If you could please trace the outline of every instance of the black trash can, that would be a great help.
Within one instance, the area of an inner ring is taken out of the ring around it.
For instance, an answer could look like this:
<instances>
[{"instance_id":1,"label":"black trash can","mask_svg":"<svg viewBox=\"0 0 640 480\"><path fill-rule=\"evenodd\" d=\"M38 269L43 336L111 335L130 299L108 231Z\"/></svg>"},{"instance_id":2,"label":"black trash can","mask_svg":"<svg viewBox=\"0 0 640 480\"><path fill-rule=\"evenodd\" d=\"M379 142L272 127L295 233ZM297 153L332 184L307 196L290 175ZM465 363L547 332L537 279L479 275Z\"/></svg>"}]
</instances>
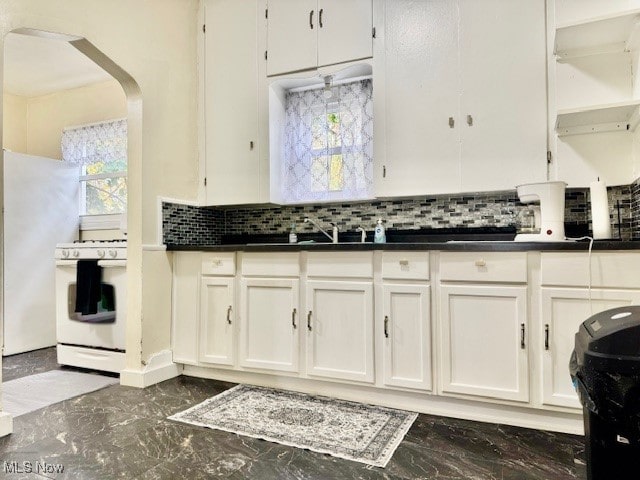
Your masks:
<instances>
[{"instance_id":1,"label":"black trash can","mask_svg":"<svg viewBox=\"0 0 640 480\"><path fill-rule=\"evenodd\" d=\"M588 480L640 480L640 305L613 309L592 316L583 323L575 337L575 348L571 356L570 370L573 381L583 407L585 432Z\"/></svg>"}]
</instances>

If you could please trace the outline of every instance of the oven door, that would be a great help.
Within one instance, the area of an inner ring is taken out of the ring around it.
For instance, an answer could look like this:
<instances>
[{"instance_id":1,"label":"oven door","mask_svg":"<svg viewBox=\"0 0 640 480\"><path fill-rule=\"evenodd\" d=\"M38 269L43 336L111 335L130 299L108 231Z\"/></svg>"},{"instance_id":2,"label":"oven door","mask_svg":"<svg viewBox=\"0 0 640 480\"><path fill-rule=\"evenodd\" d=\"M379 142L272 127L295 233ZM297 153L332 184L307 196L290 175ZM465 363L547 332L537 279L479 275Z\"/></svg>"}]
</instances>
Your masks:
<instances>
[{"instance_id":1,"label":"oven door","mask_svg":"<svg viewBox=\"0 0 640 480\"><path fill-rule=\"evenodd\" d=\"M76 266L77 262L73 260L56 260L56 322L57 342L65 344L121 350L125 351L126 317L126 260L99 260L98 265L102 267L102 286L103 296L98 314L94 315L83 316L75 312L75 298L77 270Z\"/></svg>"}]
</instances>

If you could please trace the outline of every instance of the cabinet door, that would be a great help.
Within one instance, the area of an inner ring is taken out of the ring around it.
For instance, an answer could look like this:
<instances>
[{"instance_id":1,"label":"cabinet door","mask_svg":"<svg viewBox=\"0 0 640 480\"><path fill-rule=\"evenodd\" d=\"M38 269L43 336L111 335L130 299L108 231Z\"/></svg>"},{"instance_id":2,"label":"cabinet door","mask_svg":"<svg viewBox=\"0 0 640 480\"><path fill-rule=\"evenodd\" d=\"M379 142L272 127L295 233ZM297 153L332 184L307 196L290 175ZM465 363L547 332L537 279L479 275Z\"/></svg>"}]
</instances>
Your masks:
<instances>
[{"instance_id":1,"label":"cabinet door","mask_svg":"<svg viewBox=\"0 0 640 480\"><path fill-rule=\"evenodd\" d=\"M372 0L318 0L318 66L325 66L360 59L372 57Z\"/></svg>"},{"instance_id":2,"label":"cabinet door","mask_svg":"<svg viewBox=\"0 0 640 480\"><path fill-rule=\"evenodd\" d=\"M268 0L268 15L267 38L268 51L267 64L267 75L273 75L310 69L317 67L317 33L319 29L319 23L316 0Z\"/></svg>"},{"instance_id":3,"label":"cabinet door","mask_svg":"<svg viewBox=\"0 0 640 480\"><path fill-rule=\"evenodd\" d=\"M417 1L411 0L386 1L385 12L384 52L376 50L374 58L375 83L374 87L375 117L375 187L377 196L400 196L460 192L460 153L459 132L463 124L459 117L458 15L457 2L449 0ZM448 124L450 116L454 126Z\"/></svg>"},{"instance_id":4,"label":"cabinet door","mask_svg":"<svg viewBox=\"0 0 640 480\"><path fill-rule=\"evenodd\" d=\"M500 286L450 285L441 287L441 328L442 342L441 349L442 389L443 393L463 394L525 402L529 400L528 382L527 340L526 336L527 318L527 286Z\"/></svg>"},{"instance_id":5,"label":"cabinet door","mask_svg":"<svg viewBox=\"0 0 640 480\"><path fill-rule=\"evenodd\" d=\"M226 365L234 365L234 347L235 343L234 324L234 277L213 278L209 277L203 277L201 283L201 312L200 347L199 358L202 362Z\"/></svg>"},{"instance_id":6,"label":"cabinet door","mask_svg":"<svg viewBox=\"0 0 640 480\"><path fill-rule=\"evenodd\" d=\"M506 0L460 0L460 15L461 117L459 122L462 136L462 191L512 189L519 184L546 180L547 121L546 70L546 17L544 0L517 2ZM467 115L471 116L471 127L467 122Z\"/></svg>"},{"instance_id":7,"label":"cabinet door","mask_svg":"<svg viewBox=\"0 0 640 480\"><path fill-rule=\"evenodd\" d=\"M373 358L373 294L371 282L313 281L309 281L306 288L307 310L307 371L309 375L332 378L368 382L374 382Z\"/></svg>"},{"instance_id":8,"label":"cabinet door","mask_svg":"<svg viewBox=\"0 0 640 480\"><path fill-rule=\"evenodd\" d=\"M206 25L204 61L206 180L206 204L211 205L228 205L260 202L259 193L260 170L258 148L258 105L257 34L256 23L259 3L255 0L207 0L205 7L205 19Z\"/></svg>"},{"instance_id":9,"label":"cabinet door","mask_svg":"<svg viewBox=\"0 0 640 480\"><path fill-rule=\"evenodd\" d=\"M542 288L543 341L542 372L543 403L547 405L582 408L571 380L569 372L569 365L570 357L575 345L575 335L578 331L580 324L592 315L608 309L640 303L640 291L608 290L592 289L590 303L588 289L582 288Z\"/></svg>"},{"instance_id":10,"label":"cabinet door","mask_svg":"<svg viewBox=\"0 0 640 480\"><path fill-rule=\"evenodd\" d=\"M298 372L298 319L299 279L264 279L242 278L240 296L240 366L276 371Z\"/></svg>"},{"instance_id":11,"label":"cabinet door","mask_svg":"<svg viewBox=\"0 0 640 480\"><path fill-rule=\"evenodd\" d=\"M385 385L390 386L413 388L423 390L431 390L432 386L431 371L431 340L430 291L428 286L384 284L382 289L383 295L383 312L377 316L377 328L384 348L383 359L383 381Z\"/></svg>"}]
</instances>

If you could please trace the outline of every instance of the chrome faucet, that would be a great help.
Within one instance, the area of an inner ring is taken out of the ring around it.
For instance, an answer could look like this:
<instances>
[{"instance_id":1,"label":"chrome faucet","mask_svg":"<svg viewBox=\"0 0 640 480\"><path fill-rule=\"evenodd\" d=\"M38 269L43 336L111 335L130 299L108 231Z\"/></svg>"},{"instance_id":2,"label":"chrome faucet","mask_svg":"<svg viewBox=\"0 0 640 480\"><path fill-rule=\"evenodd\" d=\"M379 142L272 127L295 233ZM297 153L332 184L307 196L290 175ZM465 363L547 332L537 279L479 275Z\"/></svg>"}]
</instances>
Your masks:
<instances>
[{"instance_id":1,"label":"chrome faucet","mask_svg":"<svg viewBox=\"0 0 640 480\"><path fill-rule=\"evenodd\" d=\"M334 243L338 244L338 229L337 225L333 222L331 222L332 228L332 235L331 235L321 227L312 219L308 217L304 217L304 222L313 224L318 230L330 239Z\"/></svg>"},{"instance_id":2,"label":"chrome faucet","mask_svg":"<svg viewBox=\"0 0 640 480\"><path fill-rule=\"evenodd\" d=\"M366 241L366 232L364 228L360 227L359 226L356 230L357 232L361 232L361 243L365 243Z\"/></svg>"}]
</instances>

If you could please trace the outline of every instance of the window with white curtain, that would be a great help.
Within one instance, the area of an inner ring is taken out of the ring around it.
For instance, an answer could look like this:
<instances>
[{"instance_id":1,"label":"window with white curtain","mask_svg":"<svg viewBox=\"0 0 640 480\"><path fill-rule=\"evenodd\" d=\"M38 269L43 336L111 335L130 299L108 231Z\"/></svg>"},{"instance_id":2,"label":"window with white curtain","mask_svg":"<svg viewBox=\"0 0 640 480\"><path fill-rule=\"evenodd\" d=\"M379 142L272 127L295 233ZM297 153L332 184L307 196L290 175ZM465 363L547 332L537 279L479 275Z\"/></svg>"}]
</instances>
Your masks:
<instances>
[{"instance_id":1,"label":"window with white curtain","mask_svg":"<svg viewBox=\"0 0 640 480\"><path fill-rule=\"evenodd\" d=\"M80 177L81 186L80 203L80 215L91 215L118 214L126 211L127 197L127 124L126 119L120 119L64 129L62 137L62 156L64 161L76 164L81 168Z\"/></svg>"},{"instance_id":2,"label":"window with white curtain","mask_svg":"<svg viewBox=\"0 0 640 480\"><path fill-rule=\"evenodd\" d=\"M283 168L282 173L282 198L285 203L366 199L373 197L373 119L372 80L366 79L329 87L299 91L290 91L286 94Z\"/></svg>"}]
</instances>

